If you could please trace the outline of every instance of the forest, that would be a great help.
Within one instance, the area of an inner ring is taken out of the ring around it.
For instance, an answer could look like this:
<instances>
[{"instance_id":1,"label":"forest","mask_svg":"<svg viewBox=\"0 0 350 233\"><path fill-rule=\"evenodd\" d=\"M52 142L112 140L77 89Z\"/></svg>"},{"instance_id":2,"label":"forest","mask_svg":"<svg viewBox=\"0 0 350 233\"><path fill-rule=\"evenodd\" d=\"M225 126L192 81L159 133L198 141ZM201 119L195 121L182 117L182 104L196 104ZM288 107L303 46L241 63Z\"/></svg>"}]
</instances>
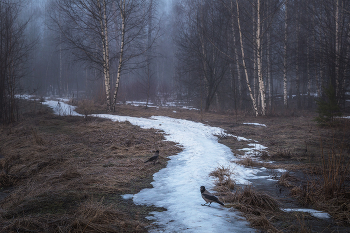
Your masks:
<instances>
[{"instance_id":1,"label":"forest","mask_svg":"<svg viewBox=\"0 0 350 233\"><path fill-rule=\"evenodd\" d=\"M266 232L349 232L350 224L350 0L0 0L0 232Z\"/></svg>"},{"instance_id":2,"label":"forest","mask_svg":"<svg viewBox=\"0 0 350 233\"><path fill-rule=\"evenodd\" d=\"M244 111L254 115L271 115L283 109L316 109L315 99L327 96L327 90L333 90L334 98L340 112L347 110L347 100L349 96L350 5L347 0L321 1L312 0L304 1L298 0L238 1L233 0L207 1L160 1L154 0L116 1L112 0L94 1L48 1L7 1L1 0L1 117L2 121L12 122L18 113L15 95L27 93L42 96L53 96L91 99L106 105L107 111L112 111L117 103L136 100L160 104L171 102L191 106L204 111L212 110L222 112Z\"/></svg>"}]
</instances>

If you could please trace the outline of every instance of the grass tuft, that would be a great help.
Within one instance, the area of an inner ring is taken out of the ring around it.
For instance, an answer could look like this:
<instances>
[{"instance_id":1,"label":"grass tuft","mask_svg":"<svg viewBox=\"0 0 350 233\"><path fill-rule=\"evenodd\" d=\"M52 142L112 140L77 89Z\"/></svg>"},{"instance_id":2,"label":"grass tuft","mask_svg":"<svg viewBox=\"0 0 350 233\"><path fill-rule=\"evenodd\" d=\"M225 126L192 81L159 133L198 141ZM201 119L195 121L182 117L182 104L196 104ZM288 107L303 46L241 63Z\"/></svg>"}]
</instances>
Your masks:
<instances>
[{"instance_id":1,"label":"grass tuft","mask_svg":"<svg viewBox=\"0 0 350 233\"><path fill-rule=\"evenodd\" d=\"M219 179L216 182L216 186L217 191L222 190L229 189L227 190L232 190L234 189L236 184L234 180L230 177L233 173L231 169L223 166L220 167L210 173L209 175L215 177Z\"/></svg>"}]
</instances>

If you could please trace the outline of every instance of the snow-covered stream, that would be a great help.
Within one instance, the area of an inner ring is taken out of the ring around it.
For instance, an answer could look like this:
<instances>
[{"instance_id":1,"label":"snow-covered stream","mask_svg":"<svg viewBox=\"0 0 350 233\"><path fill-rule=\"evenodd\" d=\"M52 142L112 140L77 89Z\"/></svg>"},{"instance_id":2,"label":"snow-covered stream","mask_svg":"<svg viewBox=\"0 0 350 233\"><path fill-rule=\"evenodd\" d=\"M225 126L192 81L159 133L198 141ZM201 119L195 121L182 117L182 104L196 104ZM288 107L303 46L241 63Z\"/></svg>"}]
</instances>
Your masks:
<instances>
[{"instance_id":1,"label":"snow-covered stream","mask_svg":"<svg viewBox=\"0 0 350 233\"><path fill-rule=\"evenodd\" d=\"M219 143L216 135L220 135L225 134L221 128L208 126L201 123L161 116L154 116L150 118L141 118L103 114L93 115L98 117L111 119L113 121L128 121L143 128L152 128L163 130L166 134L165 136L167 140L176 142L183 146L184 150L178 154L170 157L167 167L154 174L153 188L141 190L139 193L132 195L124 195L124 198L132 198L136 204L153 205L159 207L164 207L168 211L158 212L153 212L149 218L155 220L156 225L149 230L152 232L255 232L255 230L249 227L247 221L239 216L238 212L230 210L214 203L209 207L200 205L205 203L201 196L199 189L202 184L210 191L214 185L214 179L208 174L220 166L231 167L234 173L232 178L239 184L247 184L251 179L262 178L255 175L262 169L257 169L247 168L231 162L236 159L228 147ZM64 112L68 115L81 115L74 111L74 107L63 102L53 101L43 102L53 108L56 114L65 115L61 113ZM251 154L253 150L257 149L261 150L266 148L253 141L241 137L237 137L238 140L246 140L250 142L249 148L243 149L247 155Z\"/></svg>"}]
</instances>

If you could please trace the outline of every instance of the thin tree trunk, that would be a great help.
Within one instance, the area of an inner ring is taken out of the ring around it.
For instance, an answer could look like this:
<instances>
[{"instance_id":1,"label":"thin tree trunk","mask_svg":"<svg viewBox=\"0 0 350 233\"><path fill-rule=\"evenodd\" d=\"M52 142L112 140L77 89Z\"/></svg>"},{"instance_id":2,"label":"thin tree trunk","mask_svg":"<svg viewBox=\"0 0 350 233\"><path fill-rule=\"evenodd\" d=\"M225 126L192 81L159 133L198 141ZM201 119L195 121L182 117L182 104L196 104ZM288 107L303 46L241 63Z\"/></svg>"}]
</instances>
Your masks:
<instances>
[{"instance_id":1,"label":"thin tree trunk","mask_svg":"<svg viewBox=\"0 0 350 233\"><path fill-rule=\"evenodd\" d=\"M283 81L284 105L286 109L288 106L288 100L287 79L287 51L288 27L288 0L286 0L285 5L285 28L284 49L284 53L283 72Z\"/></svg>"},{"instance_id":2,"label":"thin tree trunk","mask_svg":"<svg viewBox=\"0 0 350 233\"><path fill-rule=\"evenodd\" d=\"M107 111L111 111L111 107L110 88L110 72L109 65L108 40L106 12L106 7L105 0L101 0L103 1L103 9L100 8L102 8L100 0L98 0L99 7L99 11L101 30L103 50L103 69L105 84L105 90L107 106Z\"/></svg>"},{"instance_id":3,"label":"thin tree trunk","mask_svg":"<svg viewBox=\"0 0 350 233\"><path fill-rule=\"evenodd\" d=\"M240 23L239 9L238 0L236 0L237 14L238 27L239 31L240 39L240 44L242 57L242 61L244 70L249 93L251 100L252 100L253 108L255 115L258 116L258 111L255 98L254 98L251 87L249 81L249 79L247 67L245 61L245 57L243 43L242 33Z\"/></svg>"},{"instance_id":4,"label":"thin tree trunk","mask_svg":"<svg viewBox=\"0 0 350 233\"><path fill-rule=\"evenodd\" d=\"M207 54L205 49L204 32L203 33L204 28L204 24L203 23L204 19L202 5L201 3L200 8L201 6L200 15L200 28L199 35L201 46L201 50L202 56L201 61L202 59L203 73L204 77L203 80L208 84L209 76L210 75L208 70L206 62L207 58ZM206 85L204 83L206 91L206 95L205 112L206 112L209 110L211 98L210 99L209 85Z\"/></svg>"},{"instance_id":5,"label":"thin tree trunk","mask_svg":"<svg viewBox=\"0 0 350 233\"><path fill-rule=\"evenodd\" d=\"M310 96L311 88L311 84L310 67L310 51L309 40L307 39L306 38L307 42L307 107L310 108L311 106L311 100Z\"/></svg>"},{"instance_id":6,"label":"thin tree trunk","mask_svg":"<svg viewBox=\"0 0 350 233\"><path fill-rule=\"evenodd\" d=\"M340 93L340 54L340 49L339 22L339 0L334 0L336 1L335 20L336 27L335 28L335 76L336 92L336 96L339 97Z\"/></svg>"},{"instance_id":7,"label":"thin tree trunk","mask_svg":"<svg viewBox=\"0 0 350 233\"><path fill-rule=\"evenodd\" d=\"M125 36L125 23L126 5L126 0L122 0L120 1L122 25L121 32L120 54L119 58L117 74L115 89L113 101L113 111L115 111L115 108L117 97L119 86L121 74L122 67L123 61L124 48Z\"/></svg>"},{"instance_id":8,"label":"thin tree trunk","mask_svg":"<svg viewBox=\"0 0 350 233\"><path fill-rule=\"evenodd\" d=\"M300 13L298 13L297 30L296 34L297 38L295 39L297 39L296 46L297 44L296 59L296 65L295 69L296 75L296 92L297 104L297 108L300 109L301 107L300 89L300 72L299 67L300 55L299 57L300 49L300 41L299 43L300 37Z\"/></svg>"},{"instance_id":9,"label":"thin tree trunk","mask_svg":"<svg viewBox=\"0 0 350 233\"><path fill-rule=\"evenodd\" d=\"M234 52L235 54L237 74L238 89L239 101L239 108L241 108L242 104L242 87L240 67L238 62L239 58L238 52L236 44L236 38L234 25L233 4L233 0L231 0L231 26L233 41ZM235 99L235 103L236 105L236 100ZM236 108L238 106L234 107ZM235 92L236 93L236 89ZM236 94L234 95L236 96Z\"/></svg>"},{"instance_id":10,"label":"thin tree trunk","mask_svg":"<svg viewBox=\"0 0 350 233\"><path fill-rule=\"evenodd\" d=\"M260 9L261 5L260 0L257 0L257 32L256 36L257 52L257 68L259 84L259 92L261 100L261 105L262 115L265 116L266 114L266 101L265 88L262 71L262 45L261 40L262 42L261 29L261 20Z\"/></svg>"},{"instance_id":11,"label":"thin tree trunk","mask_svg":"<svg viewBox=\"0 0 350 233\"><path fill-rule=\"evenodd\" d=\"M272 101L273 87L273 83L271 71L271 58L270 54L271 46L271 36L269 32L267 35L267 67L268 85L268 89L269 93L268 98L269 100L268 105L271 112L272 105Z\"/></svg>"}]
</instances>

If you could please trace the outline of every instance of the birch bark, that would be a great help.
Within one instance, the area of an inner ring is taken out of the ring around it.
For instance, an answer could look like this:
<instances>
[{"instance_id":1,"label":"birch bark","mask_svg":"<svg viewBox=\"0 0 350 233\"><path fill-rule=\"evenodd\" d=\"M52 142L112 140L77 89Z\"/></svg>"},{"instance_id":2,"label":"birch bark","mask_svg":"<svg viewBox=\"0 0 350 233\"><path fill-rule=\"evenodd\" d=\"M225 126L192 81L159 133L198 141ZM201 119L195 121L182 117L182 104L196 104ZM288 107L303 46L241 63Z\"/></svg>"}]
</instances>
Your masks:
<instances>
[{"instance_id":1,"label":"birch bark","mask_svg":"<svg viewBox=\"0 0 350 233\"><path fill-rule=\"evenodd\" d=\"M265 87L262 72L262 45L261 40L262 42L261 29L261 13L260 15L261 4L260 0L257 0L257 30L256 34L257 54L257 69L259 84L259 92L261 100L261 111L262 115L266 116L266 102Z\"/></svg>"},{"instance_id":2,"label":"birch bark","mask_svg":"<svg viewBox=\"0 0 350 233\"><path fill-rule=\"evenodd\" d=\"M122 67L123 61L124 50L125 34L125 30L126 4L126 0L120 0L120 11L122 23L121 28L121 32L120 51L118 65L117 75L115 88L113 100L113 111L115 111L115 108L117 97L119 86L121 74Z\"/></svg>"},{"instance_id":3,"label":"birch bark","mask_svg":"<svg viewBox=\"0 0 350 233\"><path fill-rule=\"evenodd\" d=\"M106 8L106 4L105 0L102 0L103 4L101 6L101 0L98 0L99 8L99 18L100 22L102 39L103 57L103 69L105 85L105 90L107 106L107 111L111 111L111 107L110 88L110 77L109 56L108 35L107 23Z\"/></svg>"},{"instance_id":4,"label":"birch bark","mask_svg":"<svg viewBox=\"0 0 350 233\"><path fill-rule=\"evenodd\" d=\"M239 31L240 39L240 44L242 57L242 61L247 85L250 97L252 101L253 109L256 116L258 116L258 111L255 98L254 98L251 87L249 81L249 77L247 67L245 61L245 56L243 44L243 39L241 27L240 20L239 7L238 0L236 0L237 14L238 27Z\"/></svg>"}]
</instances>

